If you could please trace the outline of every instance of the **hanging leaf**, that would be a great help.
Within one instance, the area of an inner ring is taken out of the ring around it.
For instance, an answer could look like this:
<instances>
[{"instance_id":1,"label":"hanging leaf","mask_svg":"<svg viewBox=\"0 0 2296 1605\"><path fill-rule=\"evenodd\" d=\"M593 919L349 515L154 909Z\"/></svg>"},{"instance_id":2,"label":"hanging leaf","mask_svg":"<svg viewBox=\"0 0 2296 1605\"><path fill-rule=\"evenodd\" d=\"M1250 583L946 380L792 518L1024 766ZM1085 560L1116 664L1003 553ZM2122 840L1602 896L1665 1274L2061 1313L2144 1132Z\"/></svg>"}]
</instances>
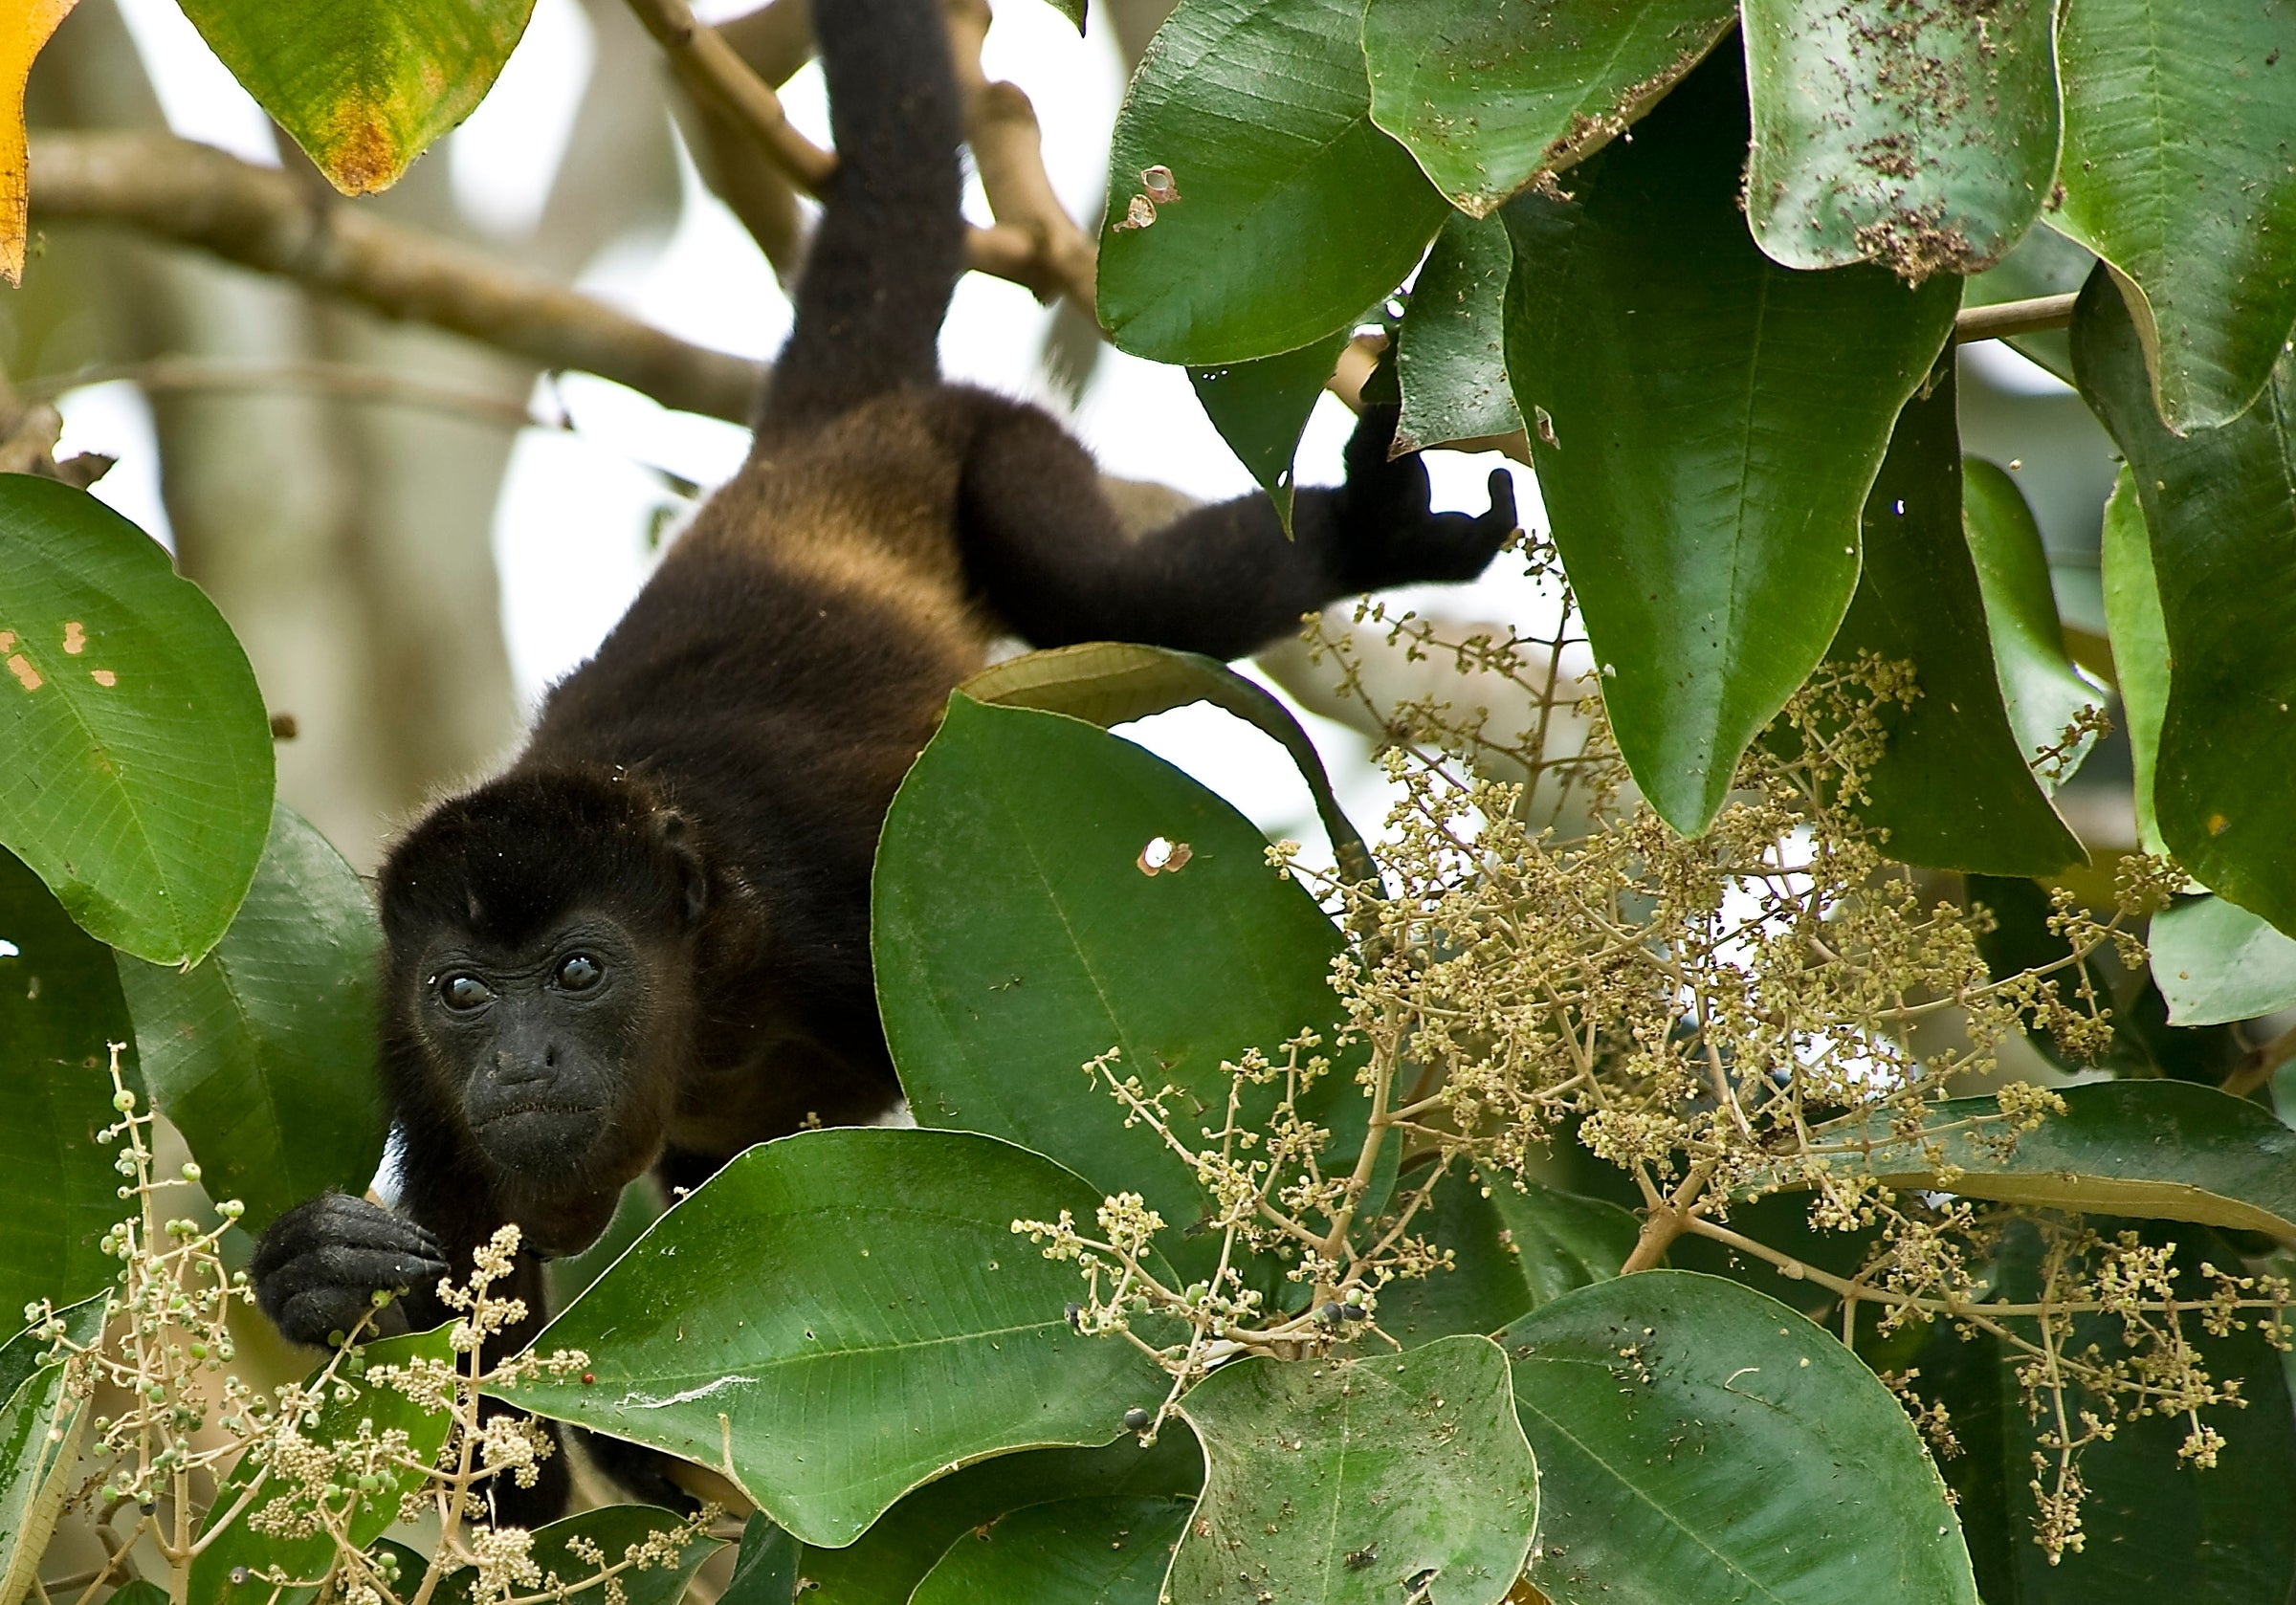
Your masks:
<instances>
[{"instance_id":1,"label":"hanging leaf","mask_svg":"<svg viewBox=\"0 0 2296 1605\"><path fill-rule=\"evenodd\" d=\"M2152 410L2138 335L2124 300L2101 271L2081 294L2073 325L2073 355L2082 393L2114 437L2131 471L2150 540L2169 662L2174 665L2153 778L2154 812L2166 846L2196 879L2285 930L2296 930L2296 854L2287 850L2286 802L2296 786L2296 494L2286 467L2296 456L2296 362L2276 369L2267 398L2236 422L2177 437Z\"/></svg>"},{"instance_id":2,"label":"hanging leaf","mask_svg":"<svg viewBox=\"0 0 2296 1605\"><path fill-rule=\"evenodd\" d=\"M343 194L358 195L388 188L425 149L469 116L483 99L525 29L535 0L182 0L183 10L233 76Z\"/></svg>"},{"instance_id":3,"label":"hanging leaf","mask_svg":"<svg viewBox=\"0 0 2296 1605\"><path fill-rule=\"evenodd\" d=\"M718 1605L791 1605L797 1593L801 1548L795 1539L760 1512L752 1512L743 1527L733 1572L718 1599Z\"/></svg>"},{"instance_id":4,"label":"hanging leaf","mask_svg":"<svg viewBox=\"0 0 2296 1605\"><path fill-rule=\"evenodd\" d=\"M1218 1370L1183 1397L1181 1408L1203 1443L1207 1467L1205 1485L1171 1567L1167 1594L1201 1605L1384 1605L1417 1594L1455 1605L1494 1605L1506 1598L1528 1557L1539 1512L1539 1473L1515 1417L1505 1354L1486 1337L1457 1335L1403 1353L1308 1365L1253 1357Z\"/></svg>"},{"instance_id":5,"label":"hanging leaf","mask_svg":"<svg viewBox=\"0 0 2296 1605\"><path fill-rule=\"evenodd\" d=\"M1866 801L1857 808L1866 824L1887 830L1888 854L1909 863L2006 875L2046 875L2086 859L2078 841L2056 813L2029 767L2005 710L1981 584L1963 528L1964 504L1954 378L1950 366L1941 366L1933 390L1908 403L1898 420L1886 460L1866 503L1863 523L1865 562L1856 596L1828 654L1837 664L1853 664L1861 652L1912 665L1918 695L1910 707L1882 706L1887 743L1866 780Z\"/></svg>"},{"instance_id":6,"label":"hanging leaf","mask_svg":"<svg viewBox=\"0 0 2296 1605\"><path fill-rule=\"evenodd\" d=\"M1294 351L1225 366L1188 368L1187 373L1201 404L1223 438L1272 501L1287 536L1291 534L1294 487L1292 468L1298 443L1351 333L1352 325Z\"/></svg>"},{"instance_id":7,"label":"hanging leaf","mask_svg":"<svg viewBox=\"0 0 2296 1605\"><path fill-rule=\"evenodd\" d=\"M129 1086L141 1090L126 1011L110 952L77 929L27 868L0 852L0 1085L6 1088L7 1113L0 1126L0 1324L11 1326L26 1305L44 1298L60 1307L85 1299L112 1284L120 1264L99 1248L99 1240L130 1208L117 1197L116 1144L96 1139L118 1117L106 1070L108 1043L130 1044L121 1061Z\"/></svg>"},{"instance_id":8,"label":"hanging leaf","mask_svg":"<svg viewBox=\"0 0 2296 1605\"><path fill-rule=\"evenodd\" d=\"M1412 1229L1438 1248L1452 1253L1455 1264L1423 1278L1391 1282L1381 1291L1377 1311L1380 1330L1408 1348L1460 1333L1490 1334L1564 1292L1616 1275L1635 1245L1640 1226L1632 1215L1614 1204L1501 1176L1486 1181L1471 1170L1461 1169L1444 1176Z\"/></svg>"},{"instance_id":9,"label":"hanging leaf","mask_svg":"<svg viewBox=\"0 0 2296 1605\"><path fill-rule=\"evenodd\" d=\"M71 1490L91 1401L85 1395L67 1392L66 1361L36 1327L21 1332L0 1348L0 1605L17 1605L31 1589ZM99 1295L56 1313L67 1338L83 1349L97 1342L109 1309L109 1295Z\"/></svg>"},{"instance_id":10,"label":"hanging leaf","mask_svg":"<svg viewBox=\"0 0 2296 1605\"><path fill-rule=\"evenodd\" d=\"M1559 550L1582 607L1611 723L1634 779L1666 821L1687 835L1703 831L1721 805L1739 755L1826 652L1858 583L1858 519L1900 407L1924 378L1952 327L1956 290L1949 278L1911 292L1877 267L1798 274L1770 262L1750 240L1736 204L1746 126L1739 53L1726 46L1672 93L1628 143L1611 146L1576 170L1571 202L1527 193L1504 211L1516 256L1507 308L1508 364Z\"/></svg>"},{"instance_id":11,"label":"hanging leaf","mask_svg":"<svg viewBox=\"0 0 2296 1605\"><path fill-rule=\"evenodd\" d=\"M274 774L268 716L246 657L215 607L196 586L175 575L166 550L94 497L50 479L0 474L0 843L37 872L75 920L97 938L148 961L180 965L197 960L222 936L249 886L268 835Z\"/></svg>"},{"instance_id":12,"label":"hanging leaf","mask_svg":"<svg viewBox=\"0 0 2296 1605\"><path fill-rule=\"evenodd\" d=\"M2169 1006L2171 1023L2182 1027L2232 1022L2260 1018L2296 1005L2296 941L2251 912L2219 897L2209 896L2183 900L2152 916L2147 934L2153 977Z\"/></svg>"},{"instance_id":13,"label":"hanging leaf","mask_svg":"<svg viewBox=\"0 0 2296 1605\"><path fill-rule=\"evenodd\" d=\"M1787 266L1817 269L1875 260L1914 283L1940 272L1968 275L2000 261L2038 217L2056 179L2061 116L2056 54L2057 0L2007 0L1983 6L1906 6L1902 0L1853 0L1818 8L1784 0L1746 0L1744 28L1754 127L1747 188L1749 224L1765 253Z\"/></svg>"},{"instance_id":14,"label":"hanging leaf","mask_svg":"<svg viewBox=\"0 0 2296 1605\"><path fill-rule=\"evenodd\" d=\"M28 228L28 151L25 123L24 96L31 65L77 0L16 0L0 18L0 274L12 285L20 284L26 257Z\"/></svg>"},{"instance_id":15,"label":"hanging leaf","mask_svg":"<svg viewBox=\"0 0 2296 1605\"><path fill-rule=\"evenodd\" d=\"M594 1379L529 1383L509 1396L519 1406L695 1461L729 1478L777 1523L807 1544L848 1545L910 1489L970 1461L1026 1446L1102 1443L1117 1436L1125 1410L1161 1396L1161 1374L1126 1343L1076 1335L1063 1313L1082 1286L1072 1266L1049 1260L1011 1229L1015 1219L1092 1220L1102 1197L1040 1154L972 1132L860 1128L809 1132L748 1150L673 1209L536 1340L540 1348L587 1351Z\"/></svg>"},{"instance_id":16,"label":"hanging leaf","mask_svg":"<svg viewBox=\"0 0 2296 1605\"><path fill-rule=\"evenodd\" d=\"M119 977L134 1019L142 1063L159 1108L182 1132L205 1171L209 1195L246 1204L245 1228L255 1233L287 1209L324 1191L364 1193L383 1156L386 1123L376 1067L380 929L364 884L319 832L283 804L276 804L270 841L245 901L222 941L203 963L188 972L121 956Z\"/></svg>"},{"instance_id":17,"label":"hanging leaf","mask_svg":"<svg viewBox=\"0 0 2296 1605\"><path fill-rule=\"evenodd\" d=\"M1532 0L1494 5L1489 0L1370 0L1362 18L1363 54L1369 66L1373 120L1408 148L1431 182L1469 217L1482 218L1544 173L1560 172L1609 142L1645 114L1714 46L1734 19L1734 8L1706 0Z\"/></svg>"},{"instance_id":18,"label":"hanging leaf","mask_svg":"<svg viewBox=\"0 0 2296 1605\"><path fill-rule=\"evenodd\" d=\"M1402 407L1395 444L1402 451L1512 435L1524 428L1507 379L1504 335L1504 300L1512 258L1504 225L1495 219L1477 220L1457 213L1446 220L1415 284L1397 336Z\"/></svg>"},{"instance_id":19,"label":"hanging leaf","mask_svg":"<svg viewBox=\"0 0 2296 1605\"><path fill-rule=\"evenodd\" d=\"M1186 0L1159 31L1131 83L1113 136L1110 188L1099 265L1098 314L1119 348L1153 360L1210 366L1273 356L1321 340L1394 290L1416 265L1447 210L1407 154L1371 122L1361 44L1362 0Z\"/></svg>"},{"instance_id":20,"label":"hanging leaf","mask_svg":"<svg viewBox=\"0 0 2296 1605\"><path fill-rule=\"evenodd\" d=\"M2169 697L2170 667L2165 627L2142 505L2131 471L2123 463L2105 509L2101 543L2102 586L2113 664L2131 756L2139 846L2149 853L2166 854L2155 813L2154 791L2160 736Z\"/></svg>"},{"instance_id":21,"label":"hanging leaf","mask_svg":"<svg viewBox=\"0 0 2296 1605\"><path fill-rule=\"evenodd\" d=\"M2046 791L2052 791L2076 772L2097 742L2093 726L2066 740L2076 724L2103 712L2105 694L2086 678L2067 651L2050 579L2047 554L2032 513L2008 472L1982 458L1967 457L1962 464L1964 530L1983 600L1985 619L2004 707L2019 746Z\"/></svg>"},{"instance_id":22,"label":"hanging leaf","mask_svg":"<svg viewBox=\"0 0 2296 1605\"><path fill-rule=\"evenodd\" d=\"M1516 1406L1542 1470L1545 1497L1534 1581L1555 1605L1674 1605L1692 1600L1759 1600L1771 1605L1976 1605L1976 1591L1945 1488L1904 1412L1877 1377L1835 1339L1780 1303L1723 1278L1663 1269L1602 1282L1554 1300L1500 1336L1513 1363Z\"/></svg>"},{"instance_id":23,"label":"hanging leaf","mask_svg":"<svg viewBox=\"0 0 2296 1605\"><path fill-rule=\"evenodd\" d=\"M2113 267L2142 352L2150 406L2176 431L2216 427L2242 415L2260 395L2296 319L2296 167L2286 157L2296 139L2296 97L2283 80L2296 66L2296 15L2271 5L2193 6L2182 0L2082 0L2066 8L2060 47L2065 99L2062 206L2048 221Z\"/></svg>"},{"instance_id":24,"label":"hanging leaf","mask_svg":"<svg viewBox=\"0 0 2296 1605\"><path fill-rule=\"evenodd\" d=\"M973 1605L977 1601L1026 1600L1030 1605L1158 1605L1174 1547L1181 1541L1192 1506L1184 1498L1075 1498L1019 1509L959 1537L911 1595L909 1605Z\"/></svg>"}]
</instances>

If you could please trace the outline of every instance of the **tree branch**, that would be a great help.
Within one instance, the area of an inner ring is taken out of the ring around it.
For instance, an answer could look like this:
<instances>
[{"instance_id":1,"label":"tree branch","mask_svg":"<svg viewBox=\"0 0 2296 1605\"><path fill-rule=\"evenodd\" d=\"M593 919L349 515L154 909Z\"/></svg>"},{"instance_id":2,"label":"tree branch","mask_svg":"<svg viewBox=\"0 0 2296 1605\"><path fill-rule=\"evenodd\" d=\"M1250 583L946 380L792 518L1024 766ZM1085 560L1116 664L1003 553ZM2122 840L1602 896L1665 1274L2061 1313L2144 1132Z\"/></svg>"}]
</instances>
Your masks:
<instances>
[{"instance_id":1,"label":"tree branch","mask_svg":"<svg viewBox=\"0 0 2296 1605\"><path fill-rule=\"evenodd\" d=\"M740 124L767 157L802 190L817 195L836 169L836 156L813 143L789 124L775 90L739 55L718 30L699 23L684 0L628 0L631 11L665 51L674 71L693 92Z\"/></svg>"},{"instance_id":2,"label":"tree branch","mask_svg":"<svg viewBox=\"0 0 2296 1605\"><path fill-rule=\"evenodd\" d=\"M210 147L162 135L117 133L40 133L32 140L33 219L43 226L70 220L123 223L362 304L393 319L424 322L475 339L550 368L586 371L629 386L673 408L745 423L764 372L761 364L674 338L590 297L500 263L483 253L387 221L351 204L316 201L281 172L246 164Z\"/></svg>"},{"instance_id":3,"label":"tree branch","mask_svg":"<svg viewBox=\"0 0 2296 1605\"><path fill-rule=\"evenodd\" d=\"M1956 318L1954 338L1956 343L2003 339L2063 327L2070 324L2078 294L2066 294L1962 309Z\"/></svg>"}]
</instances>

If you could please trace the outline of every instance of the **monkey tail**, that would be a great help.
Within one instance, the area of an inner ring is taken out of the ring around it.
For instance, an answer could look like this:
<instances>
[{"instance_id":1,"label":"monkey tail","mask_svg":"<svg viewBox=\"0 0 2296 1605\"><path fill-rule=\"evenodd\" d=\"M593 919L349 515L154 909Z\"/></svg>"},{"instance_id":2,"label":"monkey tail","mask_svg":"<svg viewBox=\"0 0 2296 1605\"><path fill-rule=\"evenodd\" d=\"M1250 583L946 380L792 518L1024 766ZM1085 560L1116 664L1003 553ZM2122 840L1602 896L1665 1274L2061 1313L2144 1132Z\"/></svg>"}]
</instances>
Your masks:
<instances>
[{"instance_id":1,"label":"monkey tail","mask_svg":"<svg viewBox=\"0 0 2296 1605\"><path fill-rule=\"evenodd\" d=\"M794 328L775 365L757 419L759 435L816 425L889 389L938 382L937 340L965 253L959 159L961 121L949 48L936 0L814 0L815 30L827 82L838 162L796 292Z\"/></svg>"}]
</instances>

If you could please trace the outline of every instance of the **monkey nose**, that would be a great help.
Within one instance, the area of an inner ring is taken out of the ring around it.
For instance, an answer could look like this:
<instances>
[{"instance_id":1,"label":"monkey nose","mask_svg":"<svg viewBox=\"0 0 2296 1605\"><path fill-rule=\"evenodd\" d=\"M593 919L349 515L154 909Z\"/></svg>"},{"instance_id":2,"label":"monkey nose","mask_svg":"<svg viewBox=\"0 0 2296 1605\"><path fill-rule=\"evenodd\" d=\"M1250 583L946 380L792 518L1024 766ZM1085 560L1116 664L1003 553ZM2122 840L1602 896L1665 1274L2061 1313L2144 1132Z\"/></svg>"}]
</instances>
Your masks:
<instances>
[{"instance_id":1,"label":"monkey nose","mask_svg":"<svg viewBox=\"0 0 2296 1605\"><path fill-rule=\"evenodd\" d=\"M497 1051L494 1059L492 1079L502 1085L518 1085L553 1080L558 1072L559 1052L554 1045L543 1048L539 1054L531 1051L520 1053Z\"/></svg>"}]
</instances>

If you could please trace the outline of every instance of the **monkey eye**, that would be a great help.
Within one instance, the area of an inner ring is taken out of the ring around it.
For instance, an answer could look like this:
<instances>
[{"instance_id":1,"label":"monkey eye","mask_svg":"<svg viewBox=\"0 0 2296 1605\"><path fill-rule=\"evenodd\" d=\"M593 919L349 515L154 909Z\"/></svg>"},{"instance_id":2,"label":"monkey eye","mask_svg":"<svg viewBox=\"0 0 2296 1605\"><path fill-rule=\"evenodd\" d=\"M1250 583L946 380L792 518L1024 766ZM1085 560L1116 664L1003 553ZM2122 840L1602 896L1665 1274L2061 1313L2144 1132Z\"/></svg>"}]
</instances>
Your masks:
<instances>
[{"instance_id":1,"label":"monkey eye","mask_svg":"<svg viewBox=\"0 0 2296 1605\"><path fill-rule=\"evenodd\" d=\"M577 953L568 956L559 966L556 978L558 985L563 990L580 992L595 986L603 978L603 968L591 956Z\"/></svg>"},{"instance_id":2,"label":"monkey eye","mask_svg":"<svg viewBox=\"0 0 2296 1605\"><path fill-rule=\"evenodd\" d=\"M441 1000L451 1009L465 1012L476 1009L491 1001L495 995L493 989L477 977L468 973L456 973L446 978L440 987Z\"/></svg>"}]
</instances>

